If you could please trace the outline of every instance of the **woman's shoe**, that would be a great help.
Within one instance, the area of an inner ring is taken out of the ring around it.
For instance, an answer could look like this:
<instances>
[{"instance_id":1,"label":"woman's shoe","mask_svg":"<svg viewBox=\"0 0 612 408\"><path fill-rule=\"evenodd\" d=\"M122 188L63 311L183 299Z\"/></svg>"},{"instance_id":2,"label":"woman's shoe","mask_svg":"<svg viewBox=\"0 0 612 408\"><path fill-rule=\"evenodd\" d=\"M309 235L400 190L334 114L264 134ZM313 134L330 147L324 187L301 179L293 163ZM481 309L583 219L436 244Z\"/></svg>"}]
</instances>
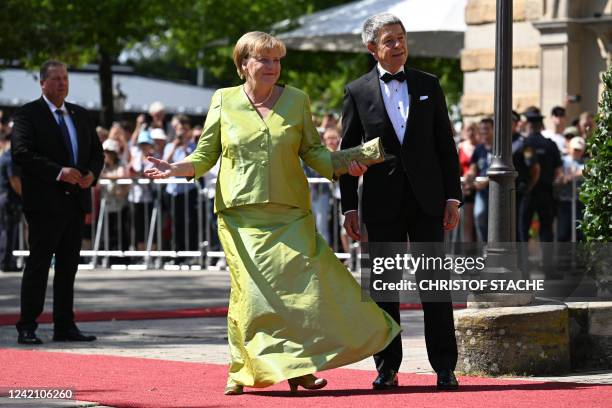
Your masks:
<instances>
[{"instance_id":1,"label":"woman's shoe","mask_svg":"<svg viewBox=\"0 0 612 408\"><path fill-rule=\"evenodd\" d=\"M243 385L234 383L229 383L226 387L224 391L224 395L239 395L243 394Z\"/></svg>"},{"instance_id":2,"label":"woman's shoe","mask_svg":"<svg viewBox=\"0 0 612 408\"><path fill-rule=\"evenodd\" d=\"M289 379L288 381L290 388L291 393L296 393L299 386L309 390L315 390L323 388L327 385L327 380L323 378L318 378L311 374L306 375Z\"/></svg>"}]
</instances>

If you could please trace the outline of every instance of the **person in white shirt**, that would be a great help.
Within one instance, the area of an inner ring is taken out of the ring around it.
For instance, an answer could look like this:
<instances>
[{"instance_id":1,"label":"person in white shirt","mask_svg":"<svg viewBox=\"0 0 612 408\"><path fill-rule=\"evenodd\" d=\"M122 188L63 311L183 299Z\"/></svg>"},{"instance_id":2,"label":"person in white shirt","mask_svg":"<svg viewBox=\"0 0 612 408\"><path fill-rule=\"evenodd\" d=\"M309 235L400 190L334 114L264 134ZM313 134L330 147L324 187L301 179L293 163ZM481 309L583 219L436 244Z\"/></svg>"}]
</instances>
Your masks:
<instances>
[{"instance_id":1,"label":"person in white shirt","mask_svg":"<svg viewBox=\"0 0 612 408\"><path fill-rule=\"evenodd\" d=\"M179 251L194 250L199 249L197 226L198 215L197 210L197 201L198 191L195 183L177 184L171 184L166 185L166 193L170 196L173 203L171 206L173 210L172 216L173 226L173 250ZM169 163L179 162L192 153L195 148L191 131L191 121L186 115L179 115L177 124L175 127L175 139L166 145L164 150L163 159Z\"/></svg>"},{"instance_id":2,"label":"person in white shirt","mask_svg":"<svg viewBox=\"0 0 612 408\"><path fill-rule=\"evenodd\" d=\"M580 187L583 181L584 157L586 143L583 137L578 136L571 139L569 143L569 153L562 158L563 162L563 171L559 176L556 181L559 186L559 199L557 229L557 242L568 242L572 241L572 230L575 229L576 233L575 237L577 241L582 241L583 235L577 221L581 220L584 209L584 205L579 199L579 195Z\"/></svg>"},{"instance_id":3,"label":"person in white shirt","mask_svg":"<svg viewBox=\"0 0 612 408\"><path fill-rule=\"evenodd\" d=\"M542 135L547 138L552 140L557 146L561 155L566 154L567 152L567 142L564 136L564 131L566 127L566 111L563 107L555 106L551 112L551 117L553 128L542 131Z\"/></svg>"}]
</instances>

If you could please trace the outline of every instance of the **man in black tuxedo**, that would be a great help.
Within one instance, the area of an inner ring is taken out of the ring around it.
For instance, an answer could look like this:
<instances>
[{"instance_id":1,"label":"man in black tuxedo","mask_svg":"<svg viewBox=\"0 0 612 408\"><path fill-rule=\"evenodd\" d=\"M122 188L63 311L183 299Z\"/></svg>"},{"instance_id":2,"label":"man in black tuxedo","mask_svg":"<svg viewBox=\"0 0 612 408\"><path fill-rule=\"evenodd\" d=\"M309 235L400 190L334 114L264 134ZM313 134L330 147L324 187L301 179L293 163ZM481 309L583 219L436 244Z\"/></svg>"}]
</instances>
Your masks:
<instances>
[{"instance_id":1,"label":"man in black tuxedo","mask_svg":"<svg viewBox=\"0 0 612 408\"><path fill-rule=\"evenodd\" d=\"M75 324L73 311L74 283L79 259L85 214L91 210L91 187L97 179L102 169L104 161L103 150L87 111L79 106L65 102L69 87L67 68L62 62L48 61L41 66L40 75L42 97L21 107L14 116L13 142L12 151L14 163L21 168L23 208L29 230L28 240L30 253L23 273L21 291L21 316L16 326L19 334L18 339L19 344L42 344L35 332L37 325L36 320L43 310L51 259L55 254L55 270L53 286L53 297L54 341L94 341L96 337L82 333Z\"/></svg>"},{"instance_id":2,"label":"man in black tuxedo","mask_svg":"<svg viewBox=\"0 0 612 408\"><path fill-rule=\"evenodd\" d=\"M425 243L443 242L445 230L453 229L457 223L461 196L459 163L444 95L437 78L432 75L405 67L407 56L406 30L398 18L387 12L370 18L365 22L362 35L363 42L378 63L374 69L346 86L343 107L343 134L341 149L347 149L380 135L387 160L370 168L354 163L350 164L349 175L340 177L341 199L347 233L355 240L361 239L358 215L358 180L355 176L363 173L362 216L367 232L370 257L387 256L391 246L383 243ZM449 293L444 293L433 301L425 301L421 293L425 325L425 334L429 361L438 375L437 389L456 389L458 384L453 372L456 364L457 353L452 306ZM374 356L378 375L372 386L376 389L388 389L398 386L397 375L402 358L401 336L399 334L388 347ZM399 302L396 297L390 301L378 301L379 306L400 323Z\"/></svg>"}]
</instances>

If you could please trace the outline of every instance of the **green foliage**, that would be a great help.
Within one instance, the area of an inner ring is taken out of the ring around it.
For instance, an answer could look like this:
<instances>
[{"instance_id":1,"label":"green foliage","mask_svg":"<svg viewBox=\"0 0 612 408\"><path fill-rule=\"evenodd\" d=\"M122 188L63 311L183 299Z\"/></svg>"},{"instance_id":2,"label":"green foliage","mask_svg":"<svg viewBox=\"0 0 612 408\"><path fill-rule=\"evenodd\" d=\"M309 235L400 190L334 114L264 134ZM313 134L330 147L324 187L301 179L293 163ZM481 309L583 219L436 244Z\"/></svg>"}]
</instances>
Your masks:
<instances>
[{"instance_id":1,"label":"green foliage","mask_svg":"<svg viewBox=\"0 0 612 408\"><path fill-rule=\"evenodd\" d=\"M439 78L441 86L444 92L449 105L458 104L463 90L463 73L461 69L459 59L435 58L423 57L413 58L409 57L408 61L408 65L413 68L427 72L437 76Z\"/></svg>"},{"instance_id":2,"label":"green foliage","mask_svg":"<svg viewBox=\"0 0 612 408\"><path fill-rule=\"evenodd\" d=\"M81 0L77 2L69 0L3 0L0 12L0 22L8 35L0 36L0 57L6 60L15 59L29 66L36 66L48 58L57 58L76 66L95 61L101 51L115 58L129 45L146 40L149 36L160 35L169 29L173 19L173 10L180 9L191 2L184 0L153 1L149 0L132 0L128 2L121 0Z\"/></svg>"},{"instance_id":3,"label":"green foliage","mask_svg":"<svg viewBox=\"0 0 612 408\"><path fill-rule=\"evenodd\" d=\"M182 10L191 3L187 0L132 0L128 2L121 0L78 0L4 0L0 12L0 23L10 35L0 37L0 57L4 63L16 60L29 68L38 67L43 61L51 58L60 60L74 66L79 66L88 62L98 62L102 105L101 118L104 125L109 127L113 118L112 87L112 76L111 65L125 48L133 44L147 40L151 36L160 36L169 30L174 23L175 10Z\"/></svg>"},{"instance_id":4,"label":"green foliage","mask_svg":"<svg viewBox=\"0 0 612 408\"><path fill-rule=\"evenodd\" d=\"M283 69L281 77L281 81L303 90L310 96L314 113L321 114L331 111L341 111L344 90L344 86L349 82L368 72L371 67L370 57L366 54L318 52L310 52L289 50L287 57L283 61Z\"/></svg>"},{"instance_id":5,"label":"green foliage","mask_svg":"<svg viewBox=\"0 0 612 408\"><path fill-rule=\"evenodd\" d=\"M296 18L304 14L350 2L350 0L105 0L2 0L0 4L0 24L5 28L0 39L0 58L5 63L17 60L28 67L35 68L48 58L56 58L76 67L91 62L100 62L101 55L106 55L112 61L116 61L121 52L136 45L153 53L133 63L138 71L170 79L195 82L194 67L205 67L207 86L232 86L240 83L231 57L233 46L239 37L246 32L256 30L274 32L277 22L287 19L291 28ZM368 71L373 65L373 59L366 53L311 52L290 50L282 62L283 68L281 81L302 89L310 95L315 109L322 111L341 109L344 85ZM439 75L450 104L458 102L462 87L462 75L458 61L433 58L409 58L409 66Z\"/></svg>"},{"instance_id":6,"label":"green foliage","mask_svg":"<svg viewBox=\"0 0 612 408\"><path fill-rule=\"evenodd\" d=\"M593 134L587 141L587 153L591 158L585 165L584 174L585 180L582 186L580 198L586 207L581 227L588 242L612 242L612 67L603 75L604 91L599 106L599 112L596 118L596 128Z\"/></svg>"},{"instance_id":7,"label":"green foliage","mask_svg":"<svg viewBox=\"0 0 612 408\"><path fill-rule=\"evenodd\" d=\"M332 52L307 52L291 50L283 61L283 72L281 80L303 90L309 94L313 103L314 110L320 113L330 110L337 111L341 110L344 91L344 86L369 71L375 64L374 60L369 54L363 53L359 54ZM408 67L431 73L439 77L449 104L455 104L459 102L463 86L463 76L458 60L454 60L439 58L408 58Z\"/></svg>"},{"instance_id":8,"label":"green foliage","mask_svg":"<svg viewBox=\"0 0 612 408\"><path fill-rule=\"evenodd\" d=\"M167 62L174 60L192 68L205 67L207 85L228 86L240 84L232 59L233 46L240 36L246 32L256 30L274 32L274 24L285 19L294 19L305 13L350 2L350 0L265 0L254 2L250 0L197 0L180 12L184 15L183 24L177 24L162 37L150 37L150 47L157 50L167 44L168 52L162 59ZM365 52L360 54L332 52L315 52L288 50L287 56L283 59L281 81L304 90L310 95L315 111L341 110L344 85L370 70L374 60ZM458 103L463 86L463 79L458 60L434 58L409 58L409 65L439 76L449 103Z\"/></svg>"}]
</instances>

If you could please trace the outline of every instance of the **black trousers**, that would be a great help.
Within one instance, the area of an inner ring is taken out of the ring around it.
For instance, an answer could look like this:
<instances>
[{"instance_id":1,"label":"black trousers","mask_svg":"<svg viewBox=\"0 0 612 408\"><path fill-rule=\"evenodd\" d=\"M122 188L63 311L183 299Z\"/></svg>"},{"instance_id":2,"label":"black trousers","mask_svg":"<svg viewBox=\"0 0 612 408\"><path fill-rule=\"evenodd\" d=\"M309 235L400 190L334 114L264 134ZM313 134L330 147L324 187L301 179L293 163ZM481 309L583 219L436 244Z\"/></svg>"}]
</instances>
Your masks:
<instances>
[{"instance_id":1,"label":"black trousers","mask_svg":"<svg viewBox=\"0 0 612 408\"><path fill-rule=\"evenodd\" d=\"M553 225L555 210L555 203L552 191L539 191L533 191L529 194L524 196L521 202L521 234L520 238L521 242L527 242L529 239L529 231L534 214L537 213L539 218L540 226L539 234L540 242L554 242L553 229Z\"/></svg>"},{"instance_id":2,"label":"black trousers","mask_svg":"<svg viewBox=\"0 0 612 408\"><path fill-rule=\"evenodd\" d=\"M20 319L16 326L18 330L35 330L37 326L36 320L43 311L49 271L52 257L55 253L55 259L53 287L53 317L55 330L67 330L75 327L73 307L74 293L74 282L78 266L84 222L84 214L77 200L70 200L68 208L62 214L54 214L38 212L25 212L29 230L28 239L30 254L27 259L22 279L21 292L21 314Z\"/></svg>"},{"instance_id":3,"label":"black trousers","mask_svg":"<svg viewBox=\"0 0 612 408\"><path fill-rule=\"evenodd\" d=\"M443 228L443 217L432 216L423 212L414 198L413 193L409 190L404 195L402 206L406 211L394 222L366 222L368 241L374 243L397 243L410 241L412 245L426 250L425 256L440 256L440 253L431 253L439 251L439 246L412 244L419 243L432 243L443 242L444 237ZM452 305L450 293L436 293L435 298L420 296L424 314L425 338L429 362L435 371L446 370L454 370L457 362L457 352ZM373 356L378 371L389 370L398 371L401 363L403 354L400 334L385 349ZM391 302L376 302L379 306L389 314L396 322L400 323L399 300ZM378 257L387 257L396 255L387 252L384 245L370 245L369 260ZM417 271L417 281L424 278L431 279ZM437 278L446 274L442 271L436 274Z\"/></svg>"},{"instance_id":4,"label":"black trousers","mask_svg":"<svg viewBox=\"0 0 612 408\"><path fill-rule=\"evenodd\" d=\"M540 226L539 237L542 256L542 268L547 278L552 277L556 275L553 258L554 256L552 242L554 241L553 228L555 209L555 202L552 191L535 190L525 196L521 202L521 230L520 241L525 242L529 242L529 231L534 214L538 214Z\"/></svg>"}]
</instances>

